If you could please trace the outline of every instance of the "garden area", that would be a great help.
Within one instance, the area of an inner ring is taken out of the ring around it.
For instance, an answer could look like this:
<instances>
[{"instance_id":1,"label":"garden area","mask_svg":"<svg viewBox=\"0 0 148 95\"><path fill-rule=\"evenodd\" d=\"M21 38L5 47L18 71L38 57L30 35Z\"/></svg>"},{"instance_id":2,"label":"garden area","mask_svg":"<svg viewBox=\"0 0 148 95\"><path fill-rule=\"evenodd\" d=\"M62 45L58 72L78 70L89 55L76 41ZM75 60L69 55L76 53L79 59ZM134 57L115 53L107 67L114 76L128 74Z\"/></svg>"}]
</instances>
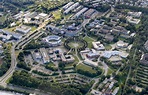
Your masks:
<instances>
[{"instance_id":1,"label":"garden area","mask_svg":"<svg viewBox=\"0 0 148 95\"><path fill-rule=\"evenodd\" d=\"M89 77L95 77L101 75L102 71L102 70L96 67L95 69L95 67L91 67L87 65L80 63L82 64L78 64L76 67L76 71L81 74Z\"/></svg>"},{"instance_id":2,"label":"garden area","mask_svg":"<svg viewBox=\"0 0 148 95\"><path fill-rule=\"evenodd\" d=\"M88 43L88 48L92 48L92 42L96 41L94 39L87 36L85 38L84 36L84 40Z\"/></svg>"},{"instance_id":3,"label":"garden area","mask_svg":"<svg viewBox=\"0 0 148 95\"><path fill-rule=\"evenodd\" d=\"M75 37L71 37L73 38L68 38L64 43L64 47L69 50L75 51L75 50L79 51L84 50L87 46L88 45L86 41L82 39Z\"/></svg>"}]
</instances>

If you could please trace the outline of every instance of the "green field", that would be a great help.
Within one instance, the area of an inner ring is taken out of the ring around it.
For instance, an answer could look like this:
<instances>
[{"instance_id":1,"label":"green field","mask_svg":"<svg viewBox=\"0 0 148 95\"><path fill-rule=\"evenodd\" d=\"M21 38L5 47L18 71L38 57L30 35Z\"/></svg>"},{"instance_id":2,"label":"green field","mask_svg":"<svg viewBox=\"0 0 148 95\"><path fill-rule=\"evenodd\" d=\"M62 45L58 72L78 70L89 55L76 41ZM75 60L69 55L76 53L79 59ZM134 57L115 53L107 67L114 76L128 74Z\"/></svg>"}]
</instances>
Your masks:
<instances>
[{"instance_id":1,"label":"green field","mask_svg":"<svg viewBox=\"0 0 148 95\"><path fill-rule=\"evenodd\" d=\"M94 39L87 36L83 38L85 39L84 40L88 42L91 42L96 41Z\"/></svg>"},{"instance_id":2,"label":"green field","mask_svg":"<svg viewBox=\"0 0 148 95\"><path fill-rule=\"evenodd\" d=\"M5 28L5 30L12 32L16 30L16 27L11 27L13 28Z\"/></svg>"},{"instance_id":3,"label":"green field","mask_svg":"<svg viewBox=\"0 0 148 95\"><path fill-rule=\"evenodd\" d=\"M31 29L31 31L33 31L37 29L34 25Z\"/></svg>"},{"instance_id":4,"label":"green field","mask_svg":"<svg viewBox=\"0 0 148 95\"><path fill-rule=\"evenodd\" d=\"M0 17L0 22L3 23L5 22L5 16L1 16L3 17Z\"/></svg>"},{"instance_id":5,"label":"green field","mask_svg":"<svg viewBox=\"0 0 148 95\"><path fill-rule=\"evenodd\" d=\"M79 48L83 46L83 43L78 41L72 41L67 44L72 48Z\"/></svg>"},{"instance_id":6,"label":"green field","mask_svg":"<svg viewBox=\"0 0 148 95\"><path fill-rule=\"evenodd\" d=\"M105 49L108 50L112 49L111 45L105 45Z\"/></svg>"},{"instance_id":7,"label":"green field","mask_svg":"<svg viewBox=\"0 0 148 95\"><path fill-rule=\"evenodd\" d=\"M43 0L40 2L36 2L36 3L38 6L39 7L35 9L42 9L42 8L48 10L52 10L61 6L69 2L70 1L72 0ZM41 6L42 6L43 7L41 7Z\"/></svg>"},{"instance_id":8,"label":"green field","mask_svg":"<svg viewBox=\"0 0 148 95\"><path fill-rule=\"evenodd\" d=\"M92 48L92 42L96 41L94 39L87 36L85 38L84 36L84 40L88 43L88 48Z\"/></svg>"},{"instance_id":9,"label":"green field","mask_svg":"<svg viewBox=\"0 0 148 95\"><path fill-rule=\"evenodd\" d=\"M62 14L60 10L56 11L55 11L52 13L55 19L56 20L60 20L62 15Z\"/></svg>"},{"instance_id":10,"label":"green field","mask_svg":"<svg viewBox=\"0 0 148 95\"><path fill-rule=\"evenodd\" d=\"M107 75L109 75L113 73L113 72L109 67Z\"/></svg>"},{"instance_id":11,"label":"green field","mask_svg":"<svg viewBox=\"0 0 148 95\"><path fill-rule=\"evenodd\" d=\"M84 71L87 71L91 73L96 73L98 71L91 69L93 68L84 64L80 64L76 66L76 69L80 69Z\"/></svg>"}]
</instances>

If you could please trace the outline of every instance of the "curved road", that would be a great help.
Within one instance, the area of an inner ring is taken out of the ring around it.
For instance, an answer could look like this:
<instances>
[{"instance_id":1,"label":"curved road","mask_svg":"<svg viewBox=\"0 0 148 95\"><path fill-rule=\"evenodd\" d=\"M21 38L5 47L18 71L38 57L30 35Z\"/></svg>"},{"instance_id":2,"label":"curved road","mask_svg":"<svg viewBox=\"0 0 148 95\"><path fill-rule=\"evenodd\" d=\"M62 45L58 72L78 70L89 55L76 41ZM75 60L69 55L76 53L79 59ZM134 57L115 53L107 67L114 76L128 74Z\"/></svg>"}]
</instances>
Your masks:
<instances>
[{"instance_id":1,"label":"curved road","mask_svg":"<svg viewBox=\"0 0 148 95\"><path fill-rule=\"evenodd\" d=\"M16 65L17 63L15 55L15 45L13 45L11 49L11 65L9 69L0 79L0 85L6 87L7 83L6 85L6 82L12 75L15 70Z\"/></svg>"},{"instance_id":2,"label":"curved road","mask_svg":"<svg viewBox=\"0 0 148 95\"><path fill-rule=\"evenodd\" d=\"M8 86L7 85L6 81L12 76L14 71L15 71L16 65L17 63L15 53L16 46L23 43L24 45L24 40L26 43L31 40L26 40L29 39L37 37L33 35L36 35L36 33L34 33L34 32L39 30L43 28L45 26L47 26L45 25L49 22L44 22L42 25L32 32L27 35L24 36L26 37L24 37L15 43L14 42L11 48L11 65L8 71L1 77L0 78L0 85L4 87Z\"/></svg>"}]
</instances>

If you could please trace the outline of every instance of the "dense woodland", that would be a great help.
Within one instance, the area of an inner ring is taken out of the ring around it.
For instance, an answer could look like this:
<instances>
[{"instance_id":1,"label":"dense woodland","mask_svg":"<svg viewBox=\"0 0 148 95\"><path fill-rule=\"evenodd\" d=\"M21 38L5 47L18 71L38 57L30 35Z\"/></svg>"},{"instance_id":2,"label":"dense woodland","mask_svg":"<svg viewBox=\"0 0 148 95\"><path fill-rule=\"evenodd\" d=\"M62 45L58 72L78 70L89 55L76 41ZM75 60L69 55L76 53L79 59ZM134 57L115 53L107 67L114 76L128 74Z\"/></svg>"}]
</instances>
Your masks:
<instances>
[{"instance_id":1,"label":"dense woodland","mask_svg":"<svg viewBox=\"0 0 148 95\"><path fill-rule=\"evenodd\" d=\"M47 79L46 81L44 80L38 79L31 76L32 75L25 71L17 71L12 75L14 76L10 79L10 83L13 84L17 85L22 86L33 88L40 89L44 91L53 93L57 95L83 95L87 93L90 87L91 87L93 83L91 82L90 84L82 85L76 86L78 85L66 85L62 84L62 85L54 83L56 84L54 84L50 82L49 83Z\"/></svg>"},{"instance_id":2,"label":"dense woodland","mask_svg":"<svg viewBox=\"0 0 148 95\"><path fill-rule=\"evenodd\" d=\"M2 63L1 65L0 63L0 76L3 76L7 71L10 67L11 63L11 56L9 52L11 51L7 48L6 48L3 53L2 56L3 56Z\"/></svg>"},{"instance_id":3,"label":"dense woodland","mask_svg":"<svg viewBox=\"0 0 148 95\"><path fill-rule=\"evenodd\" d=\"M146 51L144 47L144 43L148 40L148 9L144 8L135 7L131 6L123 5L119 5L115 7L118 9L129 9L133 11L140 11L144 13L141 18L141 22L138 28L135 27L137 26L134 26L136 30L136 37L135 37L132 50L130 52L129 61L130 65L126 65L128 66L125 68L128 72L128 70L131 66L131 70L130 79L128 80L128 84L127 84L124 92L123 95L148 95L148 87L146 87L138 83L134 79L135 75L136 77L136 72L134 71L138 70L137 67L138 69L140 65L141 65L139 61L142 55L142 53L147 53L148 51ZM137 86L144 88L142 92L141 93L135 92L135 90L130 87L134 86L135 85L139 85ZM133 57L134 53L137 56ZM140 79L139 81L141 81Z\"/></svg>"}]
</instances>

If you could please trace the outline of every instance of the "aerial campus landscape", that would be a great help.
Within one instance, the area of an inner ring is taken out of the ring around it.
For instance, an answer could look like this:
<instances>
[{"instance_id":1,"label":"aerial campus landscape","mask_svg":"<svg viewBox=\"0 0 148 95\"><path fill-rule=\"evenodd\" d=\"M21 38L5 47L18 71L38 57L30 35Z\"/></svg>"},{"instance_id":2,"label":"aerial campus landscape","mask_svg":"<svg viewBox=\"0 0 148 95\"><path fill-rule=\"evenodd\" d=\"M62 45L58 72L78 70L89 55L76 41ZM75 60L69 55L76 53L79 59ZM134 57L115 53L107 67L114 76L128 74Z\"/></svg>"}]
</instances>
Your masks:
<instances>
[{"instance_id":1,"label":"aerial campus landscape","mask_svg":"<svg viewBox=\"0 0 148 95\"><path fill-rule=\"evenodd\" d=\"M148 0L0 0L0 95L148 95Z\"/></svg>"}]
</instances>

